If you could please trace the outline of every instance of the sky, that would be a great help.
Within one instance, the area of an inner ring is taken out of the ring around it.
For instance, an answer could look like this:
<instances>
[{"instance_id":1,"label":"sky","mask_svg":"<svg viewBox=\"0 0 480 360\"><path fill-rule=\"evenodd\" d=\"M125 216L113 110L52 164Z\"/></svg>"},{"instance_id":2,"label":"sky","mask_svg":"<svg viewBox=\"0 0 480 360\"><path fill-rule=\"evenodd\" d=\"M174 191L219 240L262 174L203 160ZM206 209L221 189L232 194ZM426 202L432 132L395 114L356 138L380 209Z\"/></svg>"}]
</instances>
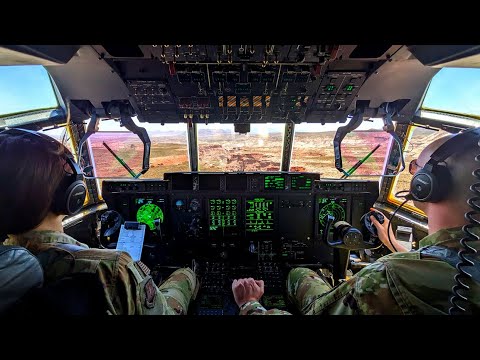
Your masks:
<instances>
[{"instance_id":1,"label":"sky","mask_svg":"<svg viewBox=\"0 0 480 360\"><path fill-rule=\"evenodd\" d=\"M463 114L471 114L480 116L480 68L442 68L432 80L427 92L423 105L423 107L452 112L457 112Z\"/></svg>"},{"instance_id":2,"label":"sky","mask_svg":"<svg viewBox=\"0 0 480 360\"><path fill-rule=\"evenodd\" d=\"M47 73L43 66L34 65L34 66L25 65L21 66L0 66L0 116L2 115L34 109L53 107L57 107L57 102Z\"/></svg>"},{"instance_id":3,"label":"sky","mask_svg":"<svg viewBox=\"0 0 480 360\"><path fill-rule=\"evenodd\" d=\"M21 66L0 66L0 116L11 113L43 108L56 107L57 103L47 72L42 66L34 65L25 65ZM432 80L426 95L423 107L460 113L480 116L480 69L458 68L442 68ZM296 126L296 132L334 131L345 124L308 124L304 123ZM160 131L164 129L168 131L184 131L186 127L184 123L166 125L141 123L134 117L135 122L150 131ZM283 124L252 124L251 129L253 133L268 131L272 132L283 131ZM100 131L123 131L126 129L120 127L118 122L110 120L101 122ZM374 122L363 122L358 130L381 129L383 122L379 119L375 119ZM210 124L198 126L199 128L210 129L230 129L233 133L233 124Z\"/></svg>"}]
</instances>

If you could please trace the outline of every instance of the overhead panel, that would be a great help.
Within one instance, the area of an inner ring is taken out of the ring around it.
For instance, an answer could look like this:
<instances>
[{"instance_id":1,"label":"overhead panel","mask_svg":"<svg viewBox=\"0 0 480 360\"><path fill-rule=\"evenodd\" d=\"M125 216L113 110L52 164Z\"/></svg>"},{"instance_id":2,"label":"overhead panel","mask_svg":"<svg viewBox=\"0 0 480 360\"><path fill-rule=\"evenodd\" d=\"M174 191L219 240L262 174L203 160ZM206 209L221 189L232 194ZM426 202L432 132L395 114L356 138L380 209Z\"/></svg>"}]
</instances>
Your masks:
<instances>
[{"instance_id":1,"label":"overhead panel","mask_svg":"<svg viewBox=\"0 0 480 360\"><path fill-rule=\"evenodd\" d=\"M386 45L371 47L352 45L176 45L137 45L133 46L93 45L82 46L66 64L47 67L64 99L89 102L99 111L106 108L109 102L118 100L130 103L141 122L164 123L192 122L199 123L295 123L308 122L313 123L344 122L355 109L357 100L369 100L370 107L377 108L381 103L407 99L409 104L402 109L402 116L413 116L428 83L436 71L423 65L413 57L405 45Z\"/></svg>"}]
</instances>

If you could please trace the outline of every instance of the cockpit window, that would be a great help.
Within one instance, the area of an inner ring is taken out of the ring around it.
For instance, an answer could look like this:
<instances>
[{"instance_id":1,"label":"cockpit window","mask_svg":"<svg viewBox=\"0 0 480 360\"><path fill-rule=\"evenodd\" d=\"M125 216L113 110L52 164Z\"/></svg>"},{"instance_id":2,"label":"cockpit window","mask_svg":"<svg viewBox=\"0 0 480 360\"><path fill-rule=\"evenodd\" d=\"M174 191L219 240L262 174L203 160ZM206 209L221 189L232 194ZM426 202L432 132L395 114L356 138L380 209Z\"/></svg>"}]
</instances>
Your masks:
<instances>
[{"instance_id":1,"label":"cockpit window","mask_svg":"<svg viewBox=\"0 0 480 360\"><path fill-rule=\"evenodd\" d=\"M49 75L44 67L39 65L22 65L18 66L0 66L0 117L10 115L38 110L52 109L58 107L58 103L52 85Z\"/></svg>"},{"instance_id":2,"label":"cockpit window","mask_svg":"<svg viewBox=\"0 0 480 360\"><path fill-rule=\"evenodd\" d=\"M431 110L475 117L480 118L480 103L479 99L480 89L480 68L442 68L434 77L431 82L422 105L422 109Z\"/></svg>"},{"instance_id":3,"label":"cockpit window","mask_svg":"<svg viewBox=\"0 0 480 360\"><path fill-rule=\"evenodd\" d=\"M374 180L373 176L379 176L383 174L386 155L390 145L391 139L390 135L383 130L383 119L376 118L365 121L354 131L346 135L342 143L342 159L344 171L351 171L350 179L361 179ZM344 126L344 124L303 124L295 125L295 134L290 171L296 171L319 172L322 178L330 178L337 179L344 175L335 168L333 142L336 131L339 126ZM365 159L364 163L355 170L351 170L359 161Z\"/></svg>"},{"instance_id":4,"label":"cockpit window","mask_svg":"<svg viewBox=\"0 0 480 360\"><path fill-rule=\"evenodd\" d=\"M118 121L108 120L100 122L98 132L89 137L90 148L93 154L95 176L100 178L99 186L103 179L120 177L125 178L133 178L132 174L120 162L125 162L135 175L142 170L143 144L138 136L121 127ZM189 171L189 162L187 148L186 124L159 124L141 123L135 117L133 119L137 125L146 129L151 140L150 169L139 179L152 178L163 178L164 172Z\"/></svg>"},{"instance_id":5,"label":"cockpit window","mask_svg":"<svg viewBox=\"0 0 480 360\"><path fill-rule=\"evenodd\" d=\"M235 132L234 124L198 124L199 171L279 171L283 144L284 124L251 124L250 132L243 134Z\"/></svg>"}]
</instances>

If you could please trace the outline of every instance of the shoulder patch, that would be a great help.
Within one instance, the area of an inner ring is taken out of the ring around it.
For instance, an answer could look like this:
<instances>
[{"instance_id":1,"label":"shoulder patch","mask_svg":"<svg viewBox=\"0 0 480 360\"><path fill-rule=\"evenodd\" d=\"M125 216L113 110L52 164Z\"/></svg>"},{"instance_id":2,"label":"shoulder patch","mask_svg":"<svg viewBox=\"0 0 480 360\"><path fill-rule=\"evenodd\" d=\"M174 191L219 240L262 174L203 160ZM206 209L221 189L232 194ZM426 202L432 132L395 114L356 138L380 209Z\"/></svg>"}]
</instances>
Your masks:
<instances>
[{"instance_id":1,"label":"shoulder patch","mask_svg":"<svg viewBox=\"0 0 480 360\"><path fill-rule=\"evenodd\" d=\"M156 287L154 283L152 278L150 278L145 284L144 288L145 292L145 306L150 309L154 307L155 306L156 292Z\"/></svg>"}]
</instances>

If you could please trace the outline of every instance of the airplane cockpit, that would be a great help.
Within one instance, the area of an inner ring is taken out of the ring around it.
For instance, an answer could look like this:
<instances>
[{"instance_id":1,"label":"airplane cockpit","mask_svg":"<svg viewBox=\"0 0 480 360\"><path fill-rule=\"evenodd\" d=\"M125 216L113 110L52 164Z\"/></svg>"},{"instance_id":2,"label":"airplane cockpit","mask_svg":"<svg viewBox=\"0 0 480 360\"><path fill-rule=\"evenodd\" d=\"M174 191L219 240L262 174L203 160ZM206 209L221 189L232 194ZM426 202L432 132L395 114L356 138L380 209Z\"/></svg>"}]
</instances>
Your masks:
<instances>
[{"instance_id":1,"label":"airplane cockpit","mask_svg":"<svg viewBox=\"0 0 480 360\"><path fill-rule=\"evenodd\" d=\"M157 285L180 267L194 268L202 286L188 313L198 315L234 315L239 313L232 295L232 280L242 278L262 279L265 283L264 306L293 311L286 295L285 280L288 272L295 267L307 267L317 272L335 286L391 251L380 241L369 217L378 210L390 219L395 237L411 250L418 249L420 240L428 234L428 217L401 193L410 187L409 165L429 143L443 136L479 126L480 110L478 103L480 46L464 45L175 45L10 45L0 47L0 129L21 128L37 131L61 141L73 154L84 176L87 194L81 210L63 220L64 232L90 247L125 251L148 267Z\"/></svg>"}]
</instances>

